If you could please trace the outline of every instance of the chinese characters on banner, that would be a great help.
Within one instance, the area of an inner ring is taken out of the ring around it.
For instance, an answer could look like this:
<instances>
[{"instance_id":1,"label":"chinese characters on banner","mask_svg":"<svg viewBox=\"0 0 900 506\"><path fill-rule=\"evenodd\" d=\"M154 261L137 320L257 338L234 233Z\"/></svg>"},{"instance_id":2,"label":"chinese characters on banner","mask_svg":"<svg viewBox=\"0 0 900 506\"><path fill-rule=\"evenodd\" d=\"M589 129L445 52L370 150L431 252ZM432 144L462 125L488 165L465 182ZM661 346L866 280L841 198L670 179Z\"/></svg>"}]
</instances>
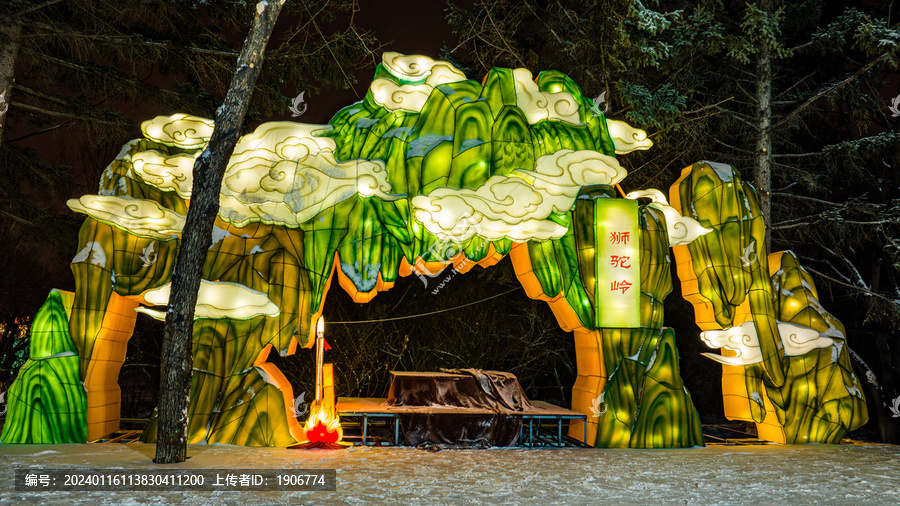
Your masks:
<instances>
[{"instance_id":1,"label":"chinese characters on banner","mask_svg":"<svg viewBox=\"0 0 900 506\"><path fill-rule=\"evenodd\" d=\"M638 204L637 200L599 198L594 200L594 232L595 254L594 258L596 278L595 287L595 320L597 327L616 328L635 328L640 326L640 241L638 221Z\"/></svg>"}]
</instances>

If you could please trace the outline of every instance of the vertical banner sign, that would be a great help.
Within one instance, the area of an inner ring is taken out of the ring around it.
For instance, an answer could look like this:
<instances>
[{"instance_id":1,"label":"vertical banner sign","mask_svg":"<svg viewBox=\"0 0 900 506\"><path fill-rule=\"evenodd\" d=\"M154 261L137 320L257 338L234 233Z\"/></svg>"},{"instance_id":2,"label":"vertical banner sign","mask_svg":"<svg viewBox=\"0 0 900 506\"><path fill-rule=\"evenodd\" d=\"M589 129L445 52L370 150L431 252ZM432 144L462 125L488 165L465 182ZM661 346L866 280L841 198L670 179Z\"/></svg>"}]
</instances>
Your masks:
<instances>
[{"instance_id":1,"label":"vertical banner sign","mask_svg":"<svg viewBox=\"0 0 900 506\"><path fill-rule=\"evenodd\" d=\"M625 199L597 198L594 202L594 239L596 251L594 259L596 276L595 291L595 323L598 328L640 328L640 239L638 219L638 200Z\"/></svg>"}]
</instances>

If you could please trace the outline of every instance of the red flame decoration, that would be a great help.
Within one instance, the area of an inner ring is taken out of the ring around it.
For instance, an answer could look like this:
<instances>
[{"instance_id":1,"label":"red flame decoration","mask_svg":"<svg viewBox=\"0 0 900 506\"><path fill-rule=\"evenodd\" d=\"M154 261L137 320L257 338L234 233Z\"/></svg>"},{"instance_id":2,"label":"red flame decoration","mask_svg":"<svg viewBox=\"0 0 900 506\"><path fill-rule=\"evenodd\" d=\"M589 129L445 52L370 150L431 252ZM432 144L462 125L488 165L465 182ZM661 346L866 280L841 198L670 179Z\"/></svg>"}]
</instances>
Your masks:
<instances>
[{"instance_id":1,"label":"red flame decoration","mask_svg":"<svg viewBox=\"0 0 900 506\"><path fill-rule=\"evenodd\" d=\"M321 423L317 423L312 430L306 431L306 436L309 441L313 442L336 443L340 440L341 434L337 431L329 431L326 425Z\"/></svg>"},{"instance_id":2,"label":"red flame decoration","mask_svg":"<svg viewBox=\"0 0 900 506\"><path fill-rule=\"evenodd\" d=\"M325 409L318 408L313 410L308 419L304 425L305 435L310 442L337 443L341 440L343 435L341 426L338 417L331 413L327 413Z\"/></svg>"}]
</instances>

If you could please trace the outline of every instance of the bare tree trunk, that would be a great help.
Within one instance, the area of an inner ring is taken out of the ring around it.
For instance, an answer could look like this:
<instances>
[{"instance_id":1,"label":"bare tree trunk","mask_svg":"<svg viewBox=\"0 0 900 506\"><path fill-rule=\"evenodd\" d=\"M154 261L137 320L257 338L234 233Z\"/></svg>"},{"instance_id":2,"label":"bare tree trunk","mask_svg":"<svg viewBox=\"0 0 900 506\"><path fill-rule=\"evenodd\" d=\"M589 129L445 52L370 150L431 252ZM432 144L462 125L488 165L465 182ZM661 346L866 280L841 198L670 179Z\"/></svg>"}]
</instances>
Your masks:
<instances>
[{"instance_id":1,"label":"bare tree trunk","mask_svg":"<svg viewBox=\"0 0 900 506\"><path fill-rule=\"evenodd\" d=\"M5 137L6 117L10 105L14 76L15 63L18 51L21 25L16 17L0 17L0 145Z\"/></svg>"},{"instance_id":2,"label":"bare tree trunk","mask_svg":"<svg viewBox=\"0 0 900 506\"><path fill-rule=\"evenodd\" d=\"M883 386L881 398L874 399L876 410L879 434L883 443L892 444L896 444L896 427L893 415L885 409L885 401L893 405L892 389L893 383L891 352L887 339L883 332L876 331L875 342L878 352L881 377L880 382Z\"/></svg>"},{"instance_id":3,"label":"bare tree trunk","mask_svg":"<svg viewBox=\"0 0 900 506\"><path fill-rule=\"evenodd\" d=\"M771 58L767 44L764 41L757 57L756 74L757 83L756 98L758 108L756 119L757 140L756 144L755 185L759 192L761 200L760 204L765 223L766 232L765 239L766 252L771 252L771 174L772 152L771 121L772 79Z\"/></svg>"},{"instance_id":4,"label":"bare tree trunk","mask_svg":"<svg viewBox=\"0 0 900 506\"><path fill-rule=\"evenodd\" d=\"M214 132L208 145L194 166L192 195L181 240L179 255L174 272L162 348L158 426L158 435L155 463L176 463L185 461L186 455L190 385L192 373L192 334L194 313L204 261L211 242L212 227L219 208L220 189L225 168L239 137L253 89L262 65L265 48L285 0L270 0L256 5L257 14L237 62L237 68L224 102L216 114Z\"/></svg>"},{"instance_id":5,"label":"bare tree trunk","mask_svg":"<svg viewBox=\"0 0 900 506\"><path fill-rule=\"evenodd\" d=\"M878 352L880 371L880 383L883 389L876 398L872 401L876 408L877 423L882 443L892 444L896 443L894 418L890 412L885 409L885 401L893 403L893 393L892 388L894 384L892 371L893 367L890 346L884 333L876 328L875 333L875 342ZM884 261L880 256L873 261L872 274L870 285L871 291L878 293L880 289L881 268Z\"/></svg>"}]
</instances>

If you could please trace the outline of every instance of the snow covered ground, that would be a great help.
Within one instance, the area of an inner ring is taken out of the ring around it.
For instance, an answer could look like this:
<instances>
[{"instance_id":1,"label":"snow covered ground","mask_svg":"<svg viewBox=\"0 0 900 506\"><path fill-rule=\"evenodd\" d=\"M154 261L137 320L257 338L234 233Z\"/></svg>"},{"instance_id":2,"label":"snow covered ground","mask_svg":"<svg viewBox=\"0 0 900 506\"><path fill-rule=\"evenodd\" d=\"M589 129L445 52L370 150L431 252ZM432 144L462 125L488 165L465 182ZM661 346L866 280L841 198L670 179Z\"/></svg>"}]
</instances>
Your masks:
<instances>
[{"instance_id":1,"label":"snow covered ground","mask_svg":"<svg viewBox=\"0 0 900 506\"><path fill-rule=\"evenodd\" d=\"M308 451L214 445L189 447L189 461L179 465L159 466L152 463L156 446L142 443L125 444L59 445L0 445L0 503L83 504L143 504L186 503L191 504L364 503L521 503L544 504L595 503L768 504L801 504L817 502L856 504L900 504L900 446L874 445L738 446L669 450L527 449L447 450L436 452L411 448L357 447L340 451ZM87 468L122 469L337 468L336 492L188 492L173 490L154 492L58 492L45 495L14 491L13 470L17 467L81 469Z\"/></svg>"}]
</instances>

